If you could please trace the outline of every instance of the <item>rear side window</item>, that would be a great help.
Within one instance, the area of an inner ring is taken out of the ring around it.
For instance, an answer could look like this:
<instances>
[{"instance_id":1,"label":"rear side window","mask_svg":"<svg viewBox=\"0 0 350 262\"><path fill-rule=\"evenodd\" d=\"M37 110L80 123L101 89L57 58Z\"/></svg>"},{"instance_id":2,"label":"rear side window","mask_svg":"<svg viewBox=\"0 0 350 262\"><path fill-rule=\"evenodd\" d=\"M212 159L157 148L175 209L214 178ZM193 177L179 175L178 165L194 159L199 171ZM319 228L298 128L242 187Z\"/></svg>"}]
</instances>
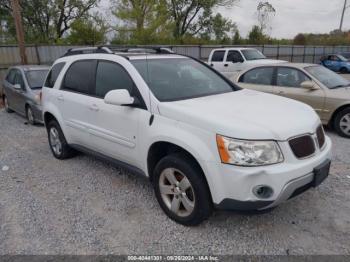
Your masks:
<instances>
[{"instance_id":1,"label":"rear side window","mask_svg":"<svg viewBox=\"0 0 350 262\"><path fill-rule=\"evenodd\" d=\"M14 80L16 71L15 69L11 69L8 74L6 78L6 82L7 80L9 83L14 84Z\"/></svg>"},{"instance_id":2,"label":"rear side window","mask_svg":"<svg viewBox=\"0 0 350 262\"><path fill-rule=\"evenodd\" d=\"M96 84L95 95L98 97L104 98L107 93L112 90L121 89L127 89L131 95L133 92L133 87L134 83L128 74L123 67L116 63L112 62L100 61L98 64L96 74Z\"/></svg>"},{"instance_id":3,"label":"rear side window","mask_svg":"<svg viewBox=\"0 0 350 262\"><path fill-rule=\"evenodd\" d=\"M240 78L239 82L246 83L261 85L272 85L273 80L273 76L274 70L272 67L262 67L264 68L259 68L251 70L246 73Z\"/></svg>"},{"instance_id":4,"label":"rear side window","mask_svg":"<svg viewBox=\"0 0 350 262\"><path fill-rule=\"evenodd\" d=\"M53 66L48 75L45 82L45 87L53 88L54 85L61 71L65 64L64 62L60 62L62 63L58 63Z\"/></svg>"},{"instance_id":5,"label":"rear side window","mask_svg":"<svg viewBox=\"0 0 350 262\"><path fill-rule=\"evenodd\" d=\"M14 84L18 84L20 85L22 89L26 89L25 88L23 77L20 71L18 70L16 70L15 73Z\"/></svg>"},{"instance_id":6,"label":"rear side window","mask_svg":"<svg viewBox=\"0 0 350 262\"><path fill-rule=\"evenodd\" d=\"M86 94L90 94L94 84L93 81L94 78L96 61L94 60L84 60L78 61L73 63L67 71L64 80L62 88L66 90Z\"/></svg>"},{"instance_id":7,"label":"rear side window","mask_svg":"<svg viewBox=\"0 0 350 262\"><path fill-rule=\"evenodd\" d=\"M222 62L224 60L225 52L226 51L214 51L213 55L212 56L212 60L210 61L215 62Z\"/></svg>"}]
</instances>

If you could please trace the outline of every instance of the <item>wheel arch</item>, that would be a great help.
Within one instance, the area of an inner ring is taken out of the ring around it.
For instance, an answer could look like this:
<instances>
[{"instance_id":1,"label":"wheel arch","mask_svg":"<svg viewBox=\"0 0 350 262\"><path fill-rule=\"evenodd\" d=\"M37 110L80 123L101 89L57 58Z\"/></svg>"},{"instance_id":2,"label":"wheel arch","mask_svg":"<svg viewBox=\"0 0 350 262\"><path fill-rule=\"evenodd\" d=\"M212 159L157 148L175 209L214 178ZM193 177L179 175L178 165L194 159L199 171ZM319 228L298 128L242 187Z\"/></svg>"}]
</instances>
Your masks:
<instances>
[{"instance_id":1,"label":"wheel arch","mask_svg":"<svg viewBox=\"0 0 350 262\"><path fill-rule=\"evenodd\" d=\"M339 107L332 113L331 120L329 122L330 126L334 128L335 121L337 114L347 108L350 108L350 102L348 103L343 105Z\"/></svg>"}]
</instances>

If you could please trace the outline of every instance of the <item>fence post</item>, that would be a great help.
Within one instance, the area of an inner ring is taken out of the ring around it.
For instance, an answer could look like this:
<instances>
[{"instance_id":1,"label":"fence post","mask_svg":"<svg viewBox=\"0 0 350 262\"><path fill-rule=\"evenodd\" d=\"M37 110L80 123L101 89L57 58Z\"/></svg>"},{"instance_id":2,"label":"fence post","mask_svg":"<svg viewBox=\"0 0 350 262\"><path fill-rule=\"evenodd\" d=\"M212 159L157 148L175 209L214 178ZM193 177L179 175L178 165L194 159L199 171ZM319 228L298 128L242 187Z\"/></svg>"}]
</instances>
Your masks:
<instances>
[{"instance_id":1,"label":"fence post","mask_svg":"<svg viewBox=\"0 0 350 262\"><path fill-rule=\"evenodd\" d=\"M39 66L41 63L40 56L37 44L35 44L34 48L35 46L35 51L37 59L37 62Z\"/></svg>"},{"instance_id":2,"label":"fence post","mask_svg":"<svg viewBox=\"0 0 350 262\"><path fill-rule=\"evenodd\" d=\"M295 61L294 60L294 45L292 45L292 51L291 58L291 62Z\"/></svg>"},{"instance_id":3,"label":"fence post","mask_svg":"<svg viewBox=\"0 0 350 262\"><path fill-rule=\"evenodd\" d=\"M280 46L278 43L277 52L277 61L279 59L280 53Z\"/></svg>"},{"instance_id":4,"label":"fence post","mask_svg":"<svg viewBox=\"0 0 350 262\"><path fill-rule=\"evenodd\" d=\"M316 46L314 46L313 49L314 49L313 52L313 63L315 63L316 51Z\"/></svg>"},{"instance_id":5,"label":"fence post","mask_svg":"<svg viewBox=\"0 0 350 262\"><path fill-rule=\"evenodd\" d=\"M304 44L303 49L304 47L303 58L303 63L305 63L306 53L306 47Z\"/></svg>"}]
</instances>

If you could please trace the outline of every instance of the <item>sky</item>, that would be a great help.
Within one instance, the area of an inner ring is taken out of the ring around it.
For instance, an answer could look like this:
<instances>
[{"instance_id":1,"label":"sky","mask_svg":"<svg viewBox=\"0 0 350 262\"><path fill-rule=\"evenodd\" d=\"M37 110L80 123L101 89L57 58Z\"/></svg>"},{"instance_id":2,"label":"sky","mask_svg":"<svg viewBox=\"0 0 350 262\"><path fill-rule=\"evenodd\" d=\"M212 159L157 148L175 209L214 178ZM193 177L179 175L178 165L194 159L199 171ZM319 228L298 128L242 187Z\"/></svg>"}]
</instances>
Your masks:
<instances>
[{"instance_id":1,"label":"sky","mask_svg":"<svg viewBox=\"0 0 350 262\"><path fill-rule=\"evenodd\" d=\"M271 24L272 29L269 34L273 37L280 38L292 38L299 33L328 33L333 30L339 28L341 14L344 3L344 0L269 0L276 10L275 17L272 19ZM216 12L220 12L224 16L231 19L237 24L242 36L246 36L253 25L257 23L256 14L256 10L258 3L262 0L240 0L232 9L222 8L218 8ZM343 30L350 29L350 7L345 14Z\"/></svg>"},{"instance_id":2,"label":"sky","mask_svg":"<svg viewBox=\"0 0 350 262\"><path fill-rule=\"evenodd\" d=\"M333 30L339 28L341 14L344 3L344 0L269 0L276 10L275 16L271 22L271 28L269 35L276 38L292 38L299 33L328 33ZM229 18L236 23L242 36L246 37L253 25L257 24L256 9L259 2L268 0L239 0L237 4L231 8L218 8L214 11L221 13L225 17ZM106 18L111 24L116 21L110 15L110 5L111 0L101 0L99 8L101 12L106 14ZM350 6L345 13L343 30L350 30ZM347 2L350 5L350 1Z\"/></svg>"}]
</instances>

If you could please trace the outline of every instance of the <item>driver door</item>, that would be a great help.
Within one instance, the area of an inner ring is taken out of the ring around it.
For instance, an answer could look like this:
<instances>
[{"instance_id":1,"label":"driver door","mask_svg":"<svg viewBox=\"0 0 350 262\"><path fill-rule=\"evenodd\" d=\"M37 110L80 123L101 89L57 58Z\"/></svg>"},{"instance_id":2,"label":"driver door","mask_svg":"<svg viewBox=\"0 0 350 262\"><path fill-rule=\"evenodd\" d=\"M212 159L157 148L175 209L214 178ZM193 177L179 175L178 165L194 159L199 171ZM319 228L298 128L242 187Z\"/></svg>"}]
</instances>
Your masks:
<instances>
[{"instance_id":1,"label":"driver door","mask_svg":"<svg viewBox=\"0 0 350 262\"><path fill-rule=\"evenodd\" d=\"M281 96L300 101L310 106L317 112L321 119L322 119L325 103L325 93L323 89L319 87L318 89L312 90L301 87L301 84L305 81L312 81L309 77L299 70L294 68L284 67L277 67L276 78L275 94ZM313 84L317 85L316 83Z\"/></svg>"},{"instance_id":2,"label":"driver door","mask_svg":"<svg viewBox=\"0 0 350 262\"><path fill-rule=\"evenodd\" d=\"M228 76L233 75L231 74L236 74L244 69L244 59L240 52L236 50L229 50L227 55L226 62L224 65L224 74Z\"/></svg>"}]
</instances>

